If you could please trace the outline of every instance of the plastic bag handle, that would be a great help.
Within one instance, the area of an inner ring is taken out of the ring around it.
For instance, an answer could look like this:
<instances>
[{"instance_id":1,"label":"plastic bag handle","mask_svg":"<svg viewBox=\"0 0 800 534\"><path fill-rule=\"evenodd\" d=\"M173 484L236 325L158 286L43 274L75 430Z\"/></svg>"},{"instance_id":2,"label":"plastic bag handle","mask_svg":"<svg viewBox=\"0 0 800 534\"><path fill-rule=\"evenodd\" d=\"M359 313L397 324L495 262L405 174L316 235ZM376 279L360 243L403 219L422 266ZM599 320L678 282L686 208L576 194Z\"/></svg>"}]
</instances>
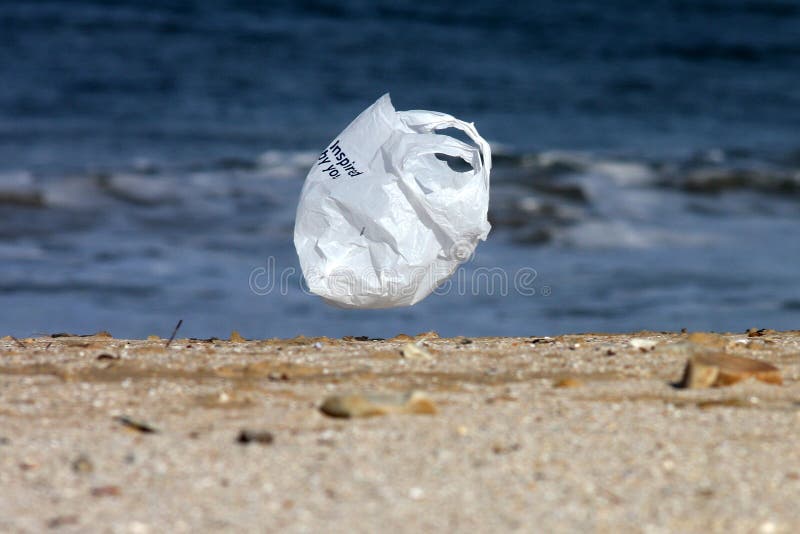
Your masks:
<instances>
[{"instance_id":1,"label":"plastic bag handle","mask_svg":"<svg viewBox=\"0 0 800 534\"><path fill-rule=\"evenodd\" d=\"M396 112L399 118L409 128L420 133L432 133L436 130L452 127L463 132L477 145L482 161L482 167L475 170L483 175L486 188L489 189L489 177L492 165L491 150L490 145L477 131L473 124L462 121L450 115L438 112L418 110Z\"/></svg>"}]
</instances>

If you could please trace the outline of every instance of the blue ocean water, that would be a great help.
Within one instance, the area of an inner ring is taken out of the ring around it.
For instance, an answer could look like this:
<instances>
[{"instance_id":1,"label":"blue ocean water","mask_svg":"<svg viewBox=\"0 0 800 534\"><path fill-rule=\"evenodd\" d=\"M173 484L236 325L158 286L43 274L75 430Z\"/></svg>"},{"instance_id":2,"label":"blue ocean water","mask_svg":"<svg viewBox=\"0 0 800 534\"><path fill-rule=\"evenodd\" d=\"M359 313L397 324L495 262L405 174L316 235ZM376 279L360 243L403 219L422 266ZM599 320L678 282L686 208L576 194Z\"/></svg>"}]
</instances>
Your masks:
<instances>
[{"instance_id":1,"label":"blue ocean water","mask_svg":"<svg viewBox=\"0 0 800 534\"><path fill-rule=\"evenodd\" d=\"M388 335L436 330L443 335L537 335L590 330L800 328L800 4L791 0L541 2L499 6L494 2L304 1L300 2L6 1L0 2L0 308L0 333L94 332L105 328L118 336L168 335L179 318L186 336L226 336L234 329L249 337L305 335ZM388 91L398 109L432 109L474 122L496 151L490 210L493 233L449 287L412 308L384 311L345 311L331 308L302 291L292 240L294 212L302 182L317 153L359 112ZM536 271L521 288L514 278ZM491 268L500 278L475 278Z\"/></svg>"}]
</instances>

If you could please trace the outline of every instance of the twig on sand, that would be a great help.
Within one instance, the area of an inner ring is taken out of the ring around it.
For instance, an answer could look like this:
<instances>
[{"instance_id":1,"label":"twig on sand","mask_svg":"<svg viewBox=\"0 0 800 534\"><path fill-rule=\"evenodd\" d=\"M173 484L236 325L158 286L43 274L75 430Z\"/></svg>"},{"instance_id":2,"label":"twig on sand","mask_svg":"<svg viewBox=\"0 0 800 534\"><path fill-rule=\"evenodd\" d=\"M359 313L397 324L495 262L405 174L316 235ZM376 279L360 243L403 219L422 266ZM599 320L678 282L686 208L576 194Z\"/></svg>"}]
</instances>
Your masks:
<instances>
[{"instance_id":1,"label":"twig on sand","mask_svg":"<svg viewBox=\"0 0 800 534\"><path fill-rule=\"evenodd\" d=\"M182 318L181 320L179 320L174 329L171 336L170 337L165 346L165 348L168 348L174 339L177 333L183 322Z\"/></svg>"},{"instance_id":2,"label":"twig on sand","mask_svg":"<svg viewBox=\"0 0 800 534\"><path fill-rule=\"evenodd\" d=\"M127 416L124 415L113 418L127 428L131 430L137 431L143 433L159 433L156 429L150 425L144 422L135 420Z\"/></svg>"},{"instance_id":3,"label":"twig on sand","mask_svg":"<svg viewBox=\"0 0 800 534\"><path fill-rule=\"evenodd\" d=\"M10 336L13 341L20 347L24 349L27 348L19 339L13 336Z\"/></svg>"}]
</instances>

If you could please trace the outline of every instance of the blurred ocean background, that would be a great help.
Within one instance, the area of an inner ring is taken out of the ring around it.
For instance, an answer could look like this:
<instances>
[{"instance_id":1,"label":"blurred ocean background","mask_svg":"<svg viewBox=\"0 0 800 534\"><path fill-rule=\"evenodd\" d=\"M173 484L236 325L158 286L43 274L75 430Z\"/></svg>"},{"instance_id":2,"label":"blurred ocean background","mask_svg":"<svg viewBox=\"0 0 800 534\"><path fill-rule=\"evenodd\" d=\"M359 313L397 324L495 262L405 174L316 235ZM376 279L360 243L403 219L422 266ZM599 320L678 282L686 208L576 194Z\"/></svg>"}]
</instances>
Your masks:
<instances>
[{"instance_id":1,"label":"blurred ocean background","mask_svg":"<svg viewBox=\"0 0 800 534\"><path fill-rule=\"evenodd\" d=\"M800 2L792 0L578 1L497 2L364 0L243 2L229 1L1 1L0 12L0 335L109 330L116 336L169 335L178 319L185 320L180 336L227 337L233 329L248 337L340 335L386 336L436 330L442 335L550 335L564 332L699 329L742 331L750 327L800 329ZM504 269L512 283L508 292L482 290L433 295L415 307L382 311L347 311L331 308L300 290L298 264L292 241L294 213L303 178L317 155L358 113L387 91L398 109L439 110L473 122L495 148L490 217L494 230L462 273L468 277L479 267ZM267 267L290 275L287 291L252 292L251 274ZM513 274L524 268L538 273L526 295L513 291Z\"/></svg>"}]
</instances>

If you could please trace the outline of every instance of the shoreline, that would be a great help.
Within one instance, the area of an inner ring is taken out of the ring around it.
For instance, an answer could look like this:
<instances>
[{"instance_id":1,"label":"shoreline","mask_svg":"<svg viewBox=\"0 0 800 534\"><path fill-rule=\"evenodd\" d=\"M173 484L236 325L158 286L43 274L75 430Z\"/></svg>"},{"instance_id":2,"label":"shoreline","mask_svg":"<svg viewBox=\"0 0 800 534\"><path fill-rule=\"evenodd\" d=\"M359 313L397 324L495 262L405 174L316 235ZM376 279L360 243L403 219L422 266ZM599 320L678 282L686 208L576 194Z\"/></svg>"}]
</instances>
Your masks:
<instances>
[{"instance_id":1,"label":"shoreline","mask_svg":"<svg viewBox=\"0 0 800 534\"><path fill-rule=\"evenodd\" d=\"M71 531L155 532L269 530L301 531L450 530L606 530L714 532L790 532L800 527L800 450L800 331L762 331L691 338L683 333L588 334L518 338L438 338L432 333L381 340L310 338L259 340L174 339L123 340L101 335L78 337L0 338L0 482L7 490L0 502L0 531L33 532L48 528ZM701 389L676 389L692 346L700 343L712 350L769 363L779 368L782 386L748 379L730 386ZM400 407L382 416L345 419L328 416L319 409L333 395L376 393L391 399L416 390L435 408L420 412Z\"/></svg>"}]
</instances>

